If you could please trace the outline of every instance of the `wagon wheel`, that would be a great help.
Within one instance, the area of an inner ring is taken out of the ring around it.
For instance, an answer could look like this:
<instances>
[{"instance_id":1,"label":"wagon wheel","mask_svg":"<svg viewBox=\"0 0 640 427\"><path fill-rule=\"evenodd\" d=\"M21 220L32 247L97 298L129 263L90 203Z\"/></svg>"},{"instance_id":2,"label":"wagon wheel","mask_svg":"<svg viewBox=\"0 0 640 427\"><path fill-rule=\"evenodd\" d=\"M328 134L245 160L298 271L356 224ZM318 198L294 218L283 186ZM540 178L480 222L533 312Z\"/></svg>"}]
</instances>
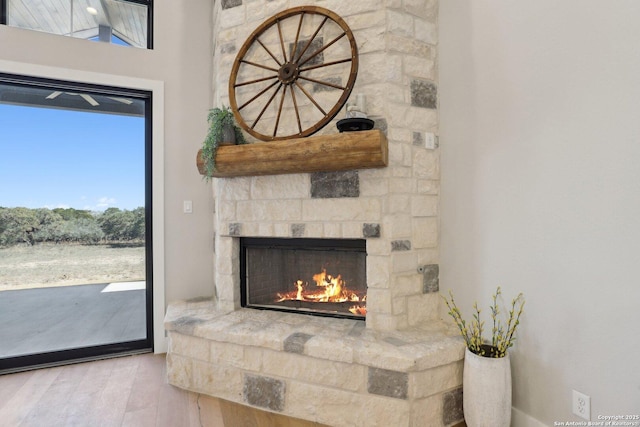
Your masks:
<instances>
[{"instance_id":1,"label":"wagon wheel","mask_svg":"<svg viewBox=\"0 0 640 427\"><path fill-rule=\"evenodd\" d=\"M358 54L355 39L347 24L334 12L315 6L303 6L286 10L275 15L259 26L248 38L238 53L233 64L229 85L230 105L238 124L251 135L264 141L304 137L317 132L334 118L349 97L356 79L358 67Z\"/></svg>"}]
</instances>

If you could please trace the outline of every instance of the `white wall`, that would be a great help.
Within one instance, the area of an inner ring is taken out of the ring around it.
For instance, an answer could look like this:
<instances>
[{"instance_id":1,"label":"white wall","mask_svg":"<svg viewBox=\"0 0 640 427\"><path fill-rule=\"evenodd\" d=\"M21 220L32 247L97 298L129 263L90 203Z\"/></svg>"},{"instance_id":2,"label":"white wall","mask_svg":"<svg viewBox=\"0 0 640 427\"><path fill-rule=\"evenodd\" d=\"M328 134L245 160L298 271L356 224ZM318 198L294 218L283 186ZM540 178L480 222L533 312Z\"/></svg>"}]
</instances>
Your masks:
<instances>
[{"instance_id":1,"label":"white wall","mask_svg":"<svg viewBox=\"0 0 640 427\"><path fill-rule=\"evenodd\" d=\"M549 426L555 421L580 420L571 414L571 389L591 395L592 421L600 415L640 414L640 285L639 280L640 248L640 3L636 0L540 0L531 2L506 0L443 0L440 4L440 96L442 168L441 261L441 291L453 290L459 303L468 310L475 300L487 307L497 284L508 298L524 291L527 303L513 354L514 407Z\"/></svg>"},{"instance_id":2,"label":"white wall","mask_svg":"<svg viewBox=\"0 0 640 427\"><path fill-rule=\"evenodd\" d=\"M153 51L104 44L4 26L0 26L0 59L20 64L24 70L37 72L45 66L69 70L63 75L72 80L76 76L85 76L89 73L99 73L114 77L146 79L164 82L164 117L153 117L164 129L164 251L165 301L203 296L212 296L213 292L213 235L211 218L213 206L211 187L202 180L195 166L196 153L206 133L207 126L206 119L212 96L211 77L212 58L211 37L212 4L211 0L175 0L155 2L155 39ZM183 200L193 200L193 215L182 214Z\"/></svg>"}]
</instances>

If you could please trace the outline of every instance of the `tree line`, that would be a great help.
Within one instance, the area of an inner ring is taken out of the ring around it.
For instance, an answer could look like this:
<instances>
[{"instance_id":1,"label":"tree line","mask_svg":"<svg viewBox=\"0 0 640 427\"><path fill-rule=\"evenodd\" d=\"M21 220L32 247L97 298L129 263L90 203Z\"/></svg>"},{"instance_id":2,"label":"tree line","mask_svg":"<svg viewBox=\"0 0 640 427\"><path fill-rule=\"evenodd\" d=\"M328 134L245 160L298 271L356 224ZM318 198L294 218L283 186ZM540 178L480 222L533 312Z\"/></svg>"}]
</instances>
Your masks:
<instances>
[{"instance_id":1,"label":"tree line","mask_svg":"<svg viewBox=\"0 0 640 427\"><path fill-rule=\"evenodd\" d=\"M94 212L69 208L56 208L51 210L47 208L32 209L21 207L10 208L0 207L0 246L10 246L18 244L31 244L49 242L57 243L72 242L87 244L93 244L101 242L126 242L145 241L145 210L142 206L132 210L122 210L118 208L109 208L102 212Z\"/></svg>"}]
</instances>

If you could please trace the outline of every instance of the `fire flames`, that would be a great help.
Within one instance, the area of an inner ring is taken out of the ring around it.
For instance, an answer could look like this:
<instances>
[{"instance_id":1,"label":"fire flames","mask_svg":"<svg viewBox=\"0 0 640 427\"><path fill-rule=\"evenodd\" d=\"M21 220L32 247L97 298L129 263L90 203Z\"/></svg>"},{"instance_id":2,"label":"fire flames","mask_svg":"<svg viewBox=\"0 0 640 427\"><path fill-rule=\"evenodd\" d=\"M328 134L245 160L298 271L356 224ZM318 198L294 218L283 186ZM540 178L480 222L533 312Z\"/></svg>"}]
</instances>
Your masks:
<instances>
[{"instance_id":1,"label":"fire flames","mask_svg":"<svg viewBox=\"0 0 640 427\"><path fill-rule=\"evenodd\" d=\"M313 280L316 284L316 288L309 288L309 283L299 279L294 282L295 290L284 293L278 293L276 302L289 301L294 300L321 303L332 302L336 303L349 302L359 302L348 309L352 314L361 315L366 315L366 295L361 298L354 292L346 288L346 284L341 275L333 276L327 273L326 269L322 269L322 272L313 275Z\"/></svg>"}]
</instances>

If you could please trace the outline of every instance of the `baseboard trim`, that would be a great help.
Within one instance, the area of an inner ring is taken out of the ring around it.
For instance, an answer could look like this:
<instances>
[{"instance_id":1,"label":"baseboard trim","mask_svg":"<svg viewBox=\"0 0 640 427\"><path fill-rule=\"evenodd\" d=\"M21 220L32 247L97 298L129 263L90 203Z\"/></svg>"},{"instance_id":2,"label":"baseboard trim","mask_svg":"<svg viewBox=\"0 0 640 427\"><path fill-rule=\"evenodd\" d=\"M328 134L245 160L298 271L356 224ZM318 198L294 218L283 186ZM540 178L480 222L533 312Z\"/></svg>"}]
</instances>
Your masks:
<instances>
[{"instance_id":1,"label":"baseboard trim","mask_svg":"<svg viewBox=\"0 0 640 427\"><path fill-rule=\"evenodd\" d=\"M512 406L512 418L511 427L547 427L546 425L536 419Z\"/></svg>"}]
</instances>

